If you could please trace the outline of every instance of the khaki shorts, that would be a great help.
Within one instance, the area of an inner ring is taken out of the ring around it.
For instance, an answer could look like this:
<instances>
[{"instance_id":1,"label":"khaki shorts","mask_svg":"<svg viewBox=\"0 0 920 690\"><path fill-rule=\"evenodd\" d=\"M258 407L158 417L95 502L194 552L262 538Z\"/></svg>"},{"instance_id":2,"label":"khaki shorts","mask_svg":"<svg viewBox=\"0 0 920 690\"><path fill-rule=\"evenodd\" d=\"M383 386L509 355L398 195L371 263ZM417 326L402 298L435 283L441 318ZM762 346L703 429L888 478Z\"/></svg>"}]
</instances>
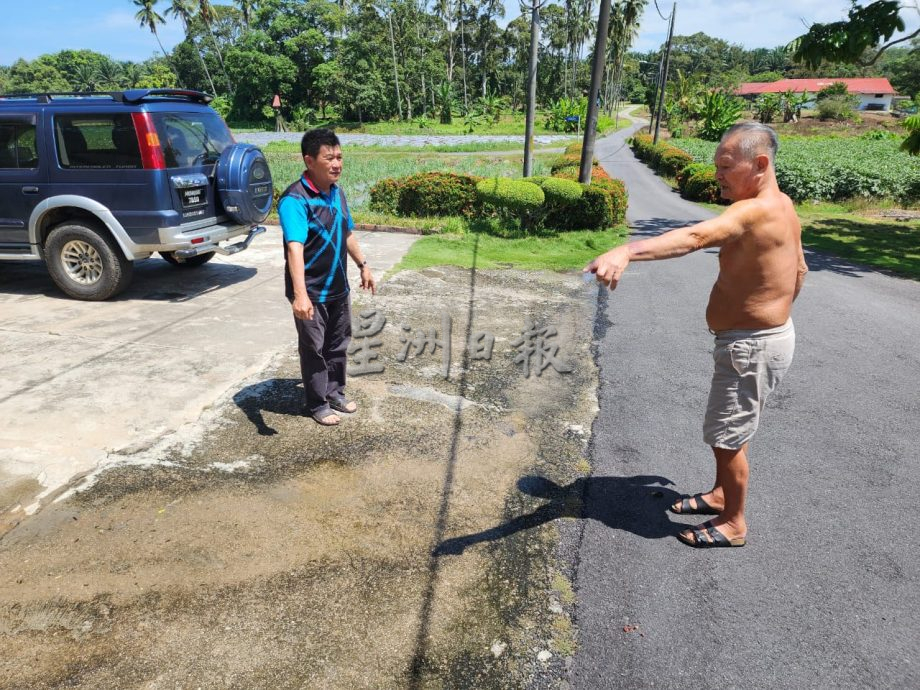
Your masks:
<instances>
[{"instance_id":1,"label":"khaki shorts","mask_svg":"<svg viewBox=\"0 0 920 690\"><path fill-rule=\"evenodd\" d=\"M710 446L734 450L740 448L752 438L757 430L764 405L768 397L782 379L792 362L795 343L795 332L791 318L781 327L753 331L737 330L716 333L713 355L715 366L703 429L704 441Z\"/></svg>"}]
</instances>

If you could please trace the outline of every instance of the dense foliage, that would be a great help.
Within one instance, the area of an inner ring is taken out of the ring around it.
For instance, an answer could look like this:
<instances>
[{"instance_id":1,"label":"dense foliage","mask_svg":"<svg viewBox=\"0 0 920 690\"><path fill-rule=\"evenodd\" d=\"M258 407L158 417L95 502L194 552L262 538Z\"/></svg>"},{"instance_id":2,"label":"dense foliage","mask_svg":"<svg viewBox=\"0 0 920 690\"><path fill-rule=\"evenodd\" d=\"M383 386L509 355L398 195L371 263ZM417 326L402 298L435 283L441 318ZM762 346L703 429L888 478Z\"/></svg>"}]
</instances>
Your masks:
<instances>
[{"instance_id":1,"label":"dense foliage","mask_svg":"<svg viewBox=\"0 0 920 690\"><path fill-rule=\"evenodd\" d=\"M233 122L273 125L275 114L270 105L275 94L281 94L281 115L298 130L326 118L360 123L390 119L449 122L459 116L467 127L488 127L498 108L523 110L529 58L530 18L522 15L502 26L503 6L492 0L429 3L412 0L333 2L326 0L252 0L221 4L188 0L145 0L151 11L138 12L137 37L163 56L139 63L115 61L96 52L67 50L0 68L0 92L99 90L133 87L180 86L218 94L217 108ZM899 45L884 52L872 68L845 64L808 68L794 63L784 47L747 49L698 32L689 36L675 36L671 52L669 88L681 91L667 102L677 115L714 88L730 92L739 82L784 77L824 77L887 76L900 94L913 96L920 91L920 61L910 48ZM596 4L555 1L541 8L537 102L550 113L545 124L557 130L576 127L564 117L577 114L584 120ZM643 101L653 98L661 50L625 53L645 0L617 0L612 16L609 62L600 94L608 116L616 100ZM186 38L170 49L160 46L158 30L165 23L181 23Z\"/></svg>"},{"instance_id":2,"label":"dense foliage","mask_svg":"<svg viewBox=\"0 0 920 690\"><path fill-rule=\"evenodd\" d=\"M898 139L870 135L850 138L824 137L782 137L776 161L776 172L780 188L794 200L839 200L857 197L886 197L909 203L917 203L920 186L920 160L900 150ZM696 139L679 139L672 143L691 154L696 161L711 162L717 144Z\"/></svg>"}]
</instances>

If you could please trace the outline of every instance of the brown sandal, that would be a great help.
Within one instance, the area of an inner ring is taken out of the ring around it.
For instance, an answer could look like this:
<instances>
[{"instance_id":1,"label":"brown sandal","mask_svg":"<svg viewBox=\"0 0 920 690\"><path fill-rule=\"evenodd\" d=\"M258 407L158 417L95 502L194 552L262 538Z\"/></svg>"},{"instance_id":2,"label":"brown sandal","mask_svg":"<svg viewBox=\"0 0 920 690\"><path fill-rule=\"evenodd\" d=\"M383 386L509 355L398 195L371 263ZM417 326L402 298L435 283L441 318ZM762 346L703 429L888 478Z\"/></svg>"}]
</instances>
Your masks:
<instances>
[{"instance_id":1,"label":"brown sandal","mask_svg":"<svg viewBox=\"0 0 920 690\"><path fill-rule=\"evenodd\" d=\"M745 538L729 539L714 526L710 520L700 525L690 527L677 535L677 539L690 546L696 548L741 547L746 544ZM684 535L689 530L689 536Z\"/></svg>"}]
</instances>

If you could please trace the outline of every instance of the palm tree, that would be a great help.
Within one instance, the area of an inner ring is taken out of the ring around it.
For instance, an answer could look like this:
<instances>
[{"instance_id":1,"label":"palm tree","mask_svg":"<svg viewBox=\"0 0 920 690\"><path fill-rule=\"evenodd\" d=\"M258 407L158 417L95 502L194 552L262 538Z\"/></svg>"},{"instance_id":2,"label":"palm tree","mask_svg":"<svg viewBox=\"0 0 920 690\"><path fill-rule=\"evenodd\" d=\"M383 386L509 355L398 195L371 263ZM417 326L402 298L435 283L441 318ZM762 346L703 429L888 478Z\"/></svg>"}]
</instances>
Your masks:
<instances>
[{"instance_id":1,"label":"palm tree","mask_svg":"<svg viewBox=\"0 0 920 690\"><path fill-rule=\"evenodd\" d=\"M451 0L435 0L434 8L434 14L444 22L447 33L447 45L448 49L447 64L447 83L453 83L454 60L453 45L454 41L452 24L453 20L453 15L451 5Z\"/></svg>"},{"instance_id":2,"label":"palm tree","mask_svg":"<svg viewBox=\"0 0 920 690\"><path fill-rule=\"evenodd\" d=\"M216 90L211 76L206 63L194 38L190 33L189 27L195 12L194 4L194 0L172 0L171 6L166 10L166 14L177 18L182 22L186 38L193 46L208 80L212 94L216 94Z\"/></svg>"},{"instance_id":3,"label":"palm tree","mask_svg":"<svg viewBox=\"0 0 920 690\"><path fill-rule=\"evenodd\" d=\"M124 73L120 64L110 59L107 59L99 65L97 72L98 86L104 89L118 89L123 86L124 78Z\"/></svg>"},{"instance_id":4,"label":"palm tree","mask_svg":"<svg viewBox=\"0 0 920 690\"><path fill-rule=\"evenodd\" d=\"M217 53L219 62L229 89L232 93L232 88L227 71L222 58L222 54L211 24L212 21L215 17L215 11L209 0L198 0L199 8L199 17L203 22L207 28L210 34Z\"/></svg>"},{"instance_id":5,"label":"palm tree","mask_svg":"<svg viewBox=\"0 0 920 690\"><path fill-rule=\"evenodd\" d=\"M614 107L618 108L620 95L620 86L625 58L629 48L637 37L639 22L648 0L621 0L616 3L611 17L610 38L611 49L610 54L613 73L613 79L608 82L608 96L607 101L608 115L613 112Z\"/></svg>"},{"instance_id":6,"label":"palm tree","mask_svg":"<svg viewBox=\"0 0 920 690\"><path fill-rule=\"evenodd\" d=\"M136 88L143 77L143 71L140 65L133 62L127 61L121 63L121 67L124 78L123 80L126 88Z\"/></svg>"},{"instance_id":7,"label":"palm tree","mask_svg":"<svg viewBox=\"0 0 920 690\"><path fill-rule=\"evenodd\" d=\"M133 4L140 8L135 15L135 19L139 21L141 28L149 28L156 38L164 57L168 57L157 32L157 26L163 24L166 20L153 8L159 0L133 0Z\"/></svg>"},{"instance_id":8,"label":"palm tree","mask_svg":"<svg viewBox=\"0 0 920 690\"><path fill-rule=\"evenodd\" d=\"M237 5L239 5L242 15L244 25L248 28L250 24L255 3L254 0L235 0Z\"/></svg>"},{"instance_id":9,"label":"palm tree","mask_svg":"<svg viewBox=\"0 0 920 690\"><path fill-rule=\"evenodd\" d=\"M98 79L96 71L90 64L79 64L75 67L71 85L77 92L92 92L96 90Z\"/></svg>"}]
</instances>

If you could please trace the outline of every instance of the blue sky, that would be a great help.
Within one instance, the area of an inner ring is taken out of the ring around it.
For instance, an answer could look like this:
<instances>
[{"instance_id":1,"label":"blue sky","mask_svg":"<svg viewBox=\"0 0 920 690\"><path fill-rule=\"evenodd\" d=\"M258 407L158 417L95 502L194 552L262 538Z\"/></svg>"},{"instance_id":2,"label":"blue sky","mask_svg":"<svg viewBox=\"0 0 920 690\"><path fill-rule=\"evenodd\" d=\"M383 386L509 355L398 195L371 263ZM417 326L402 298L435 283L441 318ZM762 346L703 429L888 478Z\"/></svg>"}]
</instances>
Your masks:
<instances>
[{"instance_id":1,"label":"blue sky","mask_svg":"<svg viewBox=\"0 0 920 690\"><path fill-rule=\"evenodd\" d=\"M121 60L141 61L159 52L158 44L149 30L141 30L133 16L136 10L131 0L0 0L0 64L9 65L20 57L28 59L65 49L89 48ZM849 3L845 0L678 0L676 33L685 35L700 31L749 48L773 47L787 42L806 30L803 22L834 21L843 18ZM665 40L667 27L652 2L645 14L634 50L656 49ZM181 27L174 18L161 28L159 36L168 50L182 38ZM917 28L920 23L917 13L905 11L909 31ZM518 0L505 0L509 19L518 14ZM658 0L662 12L666 15L670 12L672 0ZM169 0L160 0L161 15L169 5ZM224 0L217 0L216 4L229 4Z\"/></svg>"}]
</instances>

